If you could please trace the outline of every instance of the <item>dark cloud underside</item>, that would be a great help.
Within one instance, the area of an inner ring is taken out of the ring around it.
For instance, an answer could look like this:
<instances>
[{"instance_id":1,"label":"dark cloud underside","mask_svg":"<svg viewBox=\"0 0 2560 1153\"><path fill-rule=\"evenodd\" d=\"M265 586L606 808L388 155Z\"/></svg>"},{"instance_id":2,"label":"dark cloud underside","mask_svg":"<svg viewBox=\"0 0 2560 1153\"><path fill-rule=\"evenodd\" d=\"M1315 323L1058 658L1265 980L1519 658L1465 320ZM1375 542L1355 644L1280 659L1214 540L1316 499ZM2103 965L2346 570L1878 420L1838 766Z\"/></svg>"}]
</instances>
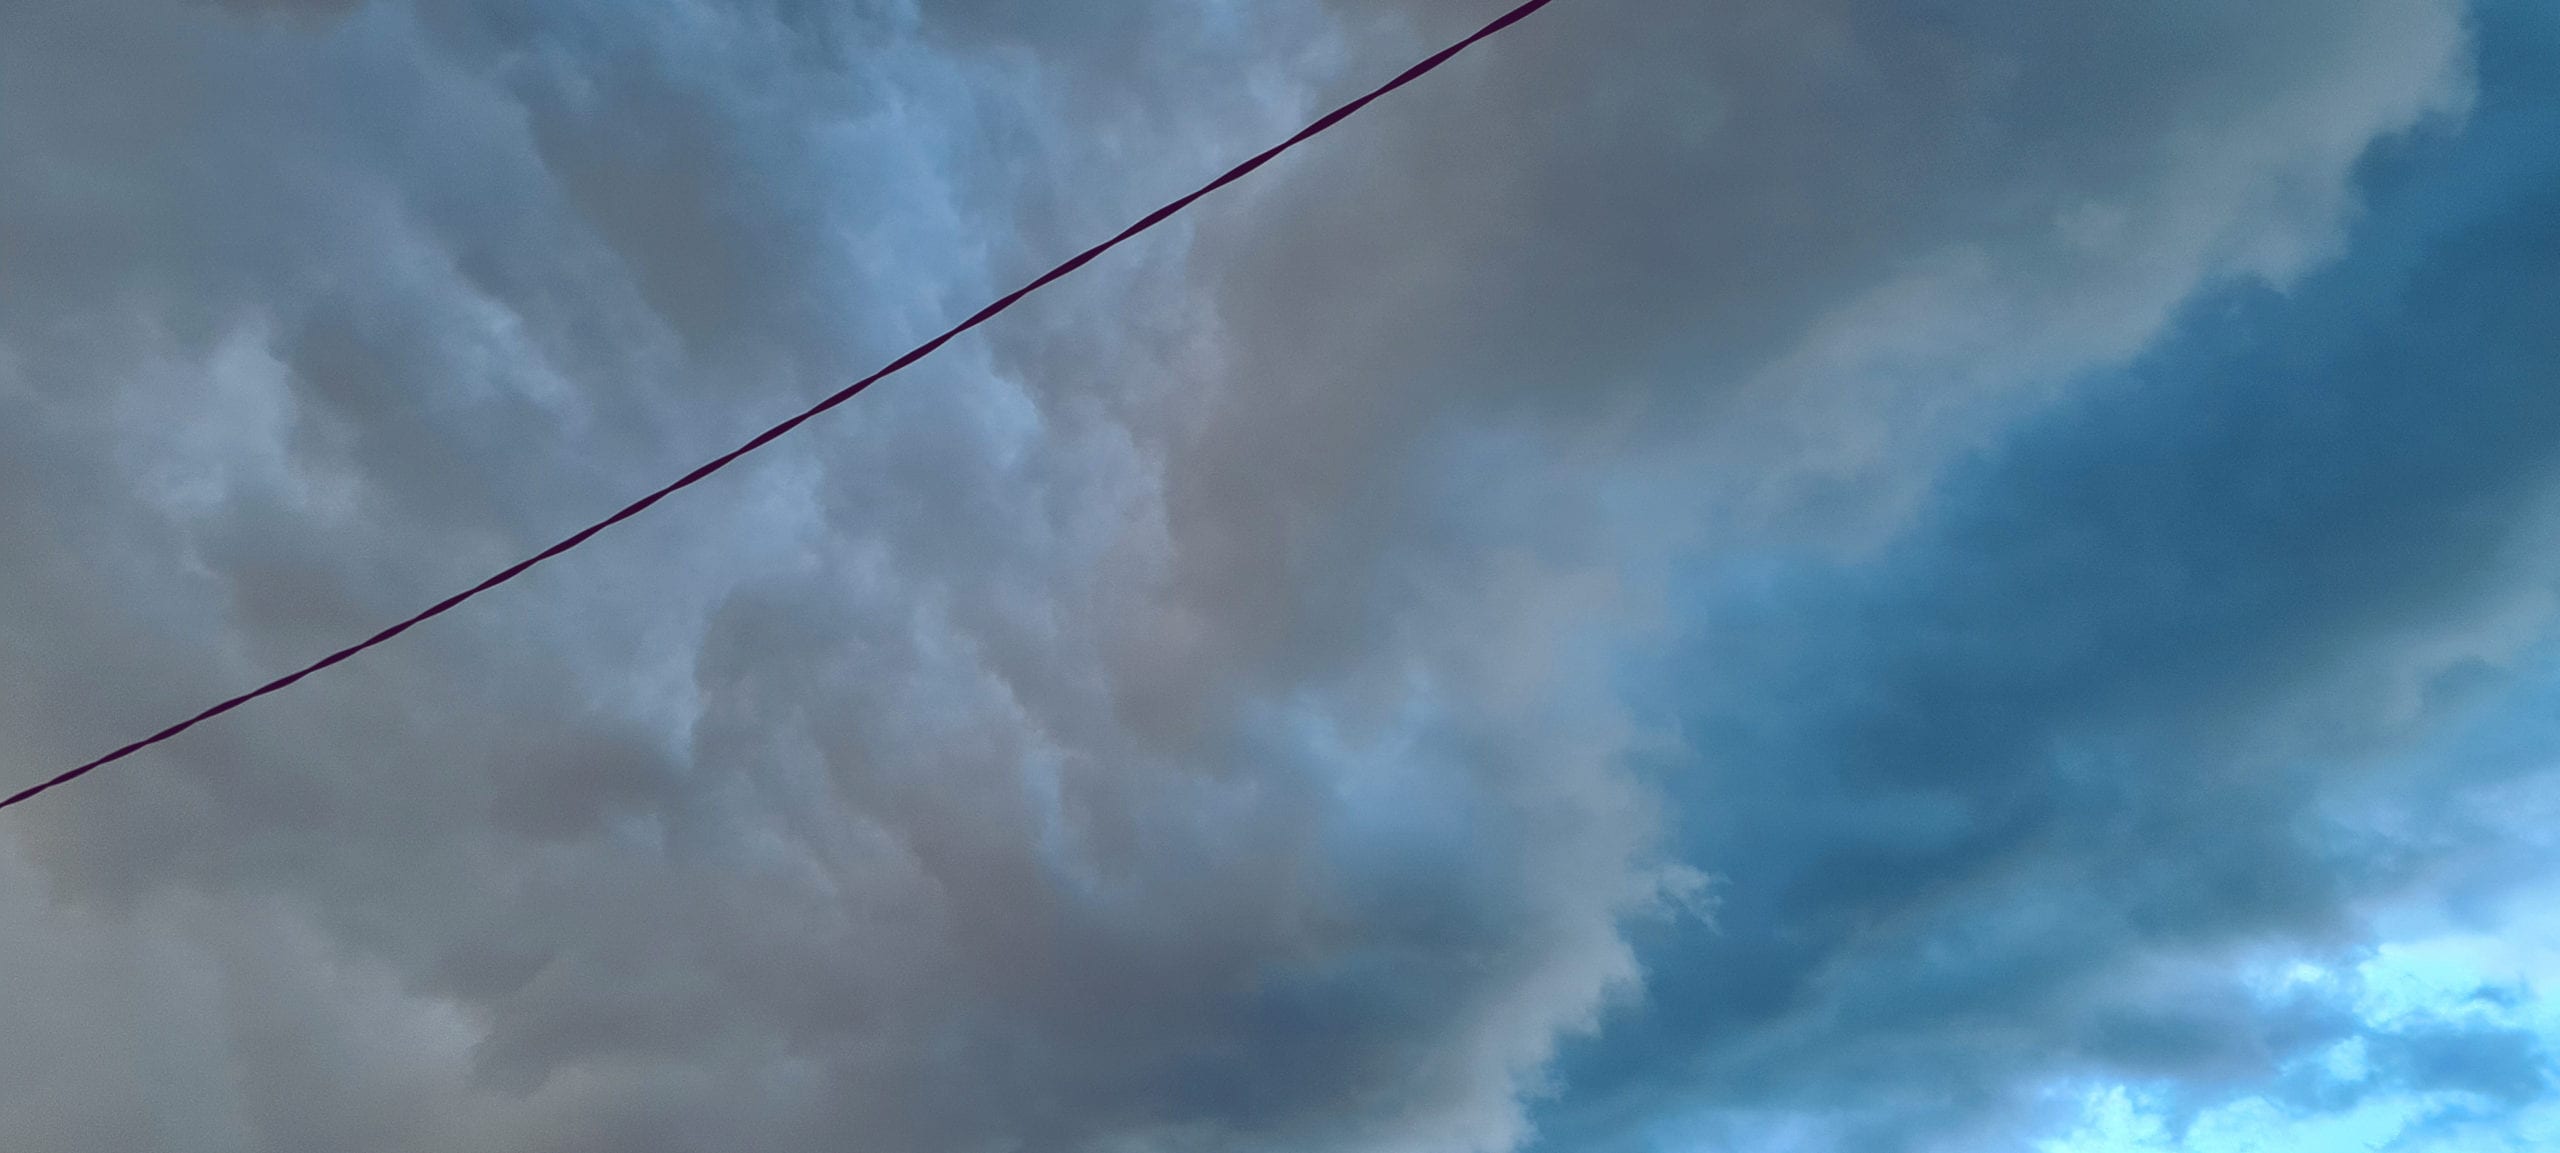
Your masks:
<instances>
[{"instance_id":1,"label":"dark cloud underside","mask_svg":"<svg viewBox=\"0 0 2560 1153\"><path fill-rule=\"evenodd\" d=\"M2357 1036L2375 1085L2529 1108L2545 1090L2537 1034L2443 1019L2374 1026L2323 993L2267 994L2251 966L2360 947L2374 903L2425 893L2454 867L2452 795L2516 776L2409 753L2527 691L2546 621L2552 406L2549 19L2528 6L2408 0L2050 4L1572 0L753 462L455 618L31 809L0 832L0 1133L41 1149L1505 1149L1677 1138L1744 1148L2014 1148L2056 1129L2052 1084L2099 1076L2328 1101L2291 1058ZM1176 3L0 0L0 695L0 775L32 780L430 601L737 440L1492 13L1477 3Z\"/></svg>"}]
</instances>

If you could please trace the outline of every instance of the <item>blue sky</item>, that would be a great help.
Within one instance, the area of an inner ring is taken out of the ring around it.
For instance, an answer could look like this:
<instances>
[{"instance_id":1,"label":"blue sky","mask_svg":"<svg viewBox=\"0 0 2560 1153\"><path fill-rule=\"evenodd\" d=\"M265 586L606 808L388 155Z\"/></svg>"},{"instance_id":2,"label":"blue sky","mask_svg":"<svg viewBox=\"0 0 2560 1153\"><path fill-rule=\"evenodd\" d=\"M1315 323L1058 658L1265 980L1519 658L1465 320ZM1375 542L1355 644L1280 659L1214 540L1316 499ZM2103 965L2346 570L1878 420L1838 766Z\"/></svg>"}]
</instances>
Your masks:
<instances>
[{"instance_id":1,"label":"blue sky","mask_svg":"<svg viewBox=\"0 0 2560 1153\"><path fill-rule=\"evenodd\" d=\"M399 643L0 821L0 1130L28 1148L237 1150L1582 1151L1605 1153L2498 1151L2560 1142L2560 326L2560 12L2531 0L2064 3L1561 0L1494 43L684 498ZM1457 0L650 0L0 0L0 776L32 781L397 618L691 466L1493 14Z\"/></svg>"}]
</instances>

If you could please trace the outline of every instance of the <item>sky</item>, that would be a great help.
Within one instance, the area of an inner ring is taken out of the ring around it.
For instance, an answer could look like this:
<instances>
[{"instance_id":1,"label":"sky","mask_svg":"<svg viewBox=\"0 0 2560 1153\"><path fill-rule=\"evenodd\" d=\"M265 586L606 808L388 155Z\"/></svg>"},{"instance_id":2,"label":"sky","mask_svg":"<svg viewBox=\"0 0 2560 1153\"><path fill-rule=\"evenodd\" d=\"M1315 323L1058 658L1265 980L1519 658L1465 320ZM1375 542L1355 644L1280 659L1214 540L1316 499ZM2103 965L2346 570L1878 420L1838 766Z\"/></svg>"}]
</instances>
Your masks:
<instances>
[{"instance_id":1,"label":"sky","mask_svg":"<svg viewBox=\"0 0 2560 1153\"><path fill-rule=\"evenodd\" d=\"M2560 10L2541 0L1564 0L732 470L395 643L0 817L0 1144L43 1150L1045 1153L2492 1153L2560 1142ZM1463 0L0 0L0 786L36 782L430 604L745 439L1497 13Z\"/></svg>"}]
</instances>

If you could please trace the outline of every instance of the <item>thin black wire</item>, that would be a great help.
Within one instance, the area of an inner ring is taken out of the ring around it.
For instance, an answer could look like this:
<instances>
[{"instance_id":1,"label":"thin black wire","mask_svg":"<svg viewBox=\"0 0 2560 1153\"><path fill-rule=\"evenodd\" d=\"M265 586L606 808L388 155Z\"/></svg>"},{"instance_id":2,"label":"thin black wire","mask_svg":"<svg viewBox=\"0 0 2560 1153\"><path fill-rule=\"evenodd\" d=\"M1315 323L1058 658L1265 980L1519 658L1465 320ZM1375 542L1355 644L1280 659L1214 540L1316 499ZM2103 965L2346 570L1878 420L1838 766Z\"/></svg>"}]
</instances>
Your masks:
<instances>
[{"instance_id":1,"label":"thin black wire","mask_svg":"<svg viewBox=\"0 0 2560 1153\"><path fill-rule=\"evenodd\" d=\"M1189 207L1193 203L1255 171L1277 157L1339 123L1372 102L1424 76L1462 52L1546 6L1553 0L1527 0L1462 40L1417 63L1383 85L1331 111L1287 139L1236 166L1196 190L1153 211L1113 237L1074 256L883 367L599 521L360 642L338 650L305 667L212 706L187 719L0 800L0 810L14 806L176 736L254 700L284 690L307 677L389 641L487 591L512 580L537 565L581 545L600 532L642 512L673 493L693 485L938 350L943 345L1004 312L1025 297Z\"/></svg>"}]
</instances>

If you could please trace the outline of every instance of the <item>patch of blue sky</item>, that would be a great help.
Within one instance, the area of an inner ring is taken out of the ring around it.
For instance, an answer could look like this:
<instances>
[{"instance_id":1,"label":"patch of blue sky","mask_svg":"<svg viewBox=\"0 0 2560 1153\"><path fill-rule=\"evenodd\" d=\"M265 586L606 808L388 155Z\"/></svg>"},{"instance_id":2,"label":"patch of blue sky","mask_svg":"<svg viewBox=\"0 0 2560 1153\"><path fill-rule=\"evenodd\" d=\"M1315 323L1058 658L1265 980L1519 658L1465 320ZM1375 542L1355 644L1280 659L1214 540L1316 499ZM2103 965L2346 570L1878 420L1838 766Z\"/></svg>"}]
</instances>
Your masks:
<instances>
[{"instance_id":1,"label":"patch of blue sky","mask_svg":"<svg viewBox=\"0 0 2560 1153\"><path fill-rule=\"evenodd\" d=\"M2039 1143L2039 1153L2334 1153L2345 1150L2388 1150L2397 1153L2483 1153L2560 1147L2560 1100L2545 1091L2524 1099L2486 1084L2448 1085L2443 1077L2377 1056L2377 1049L2427 1035L2528 1038L2534 1074L2549 1087L2548 1054L2560 1048L2560 884L2547 884L2511 894L2489 923L2382 943L2359 958L2332 966L2300 963L2265 983L2270 999L2296 995L2335 996L2354 1010L2357 1033L2294 1058L2278 1081L2293 1091L2270 1089L2198 1108L2182 1097L2179 1086L2110 1082L2074 1085L2060 1091L2076 1098L2077 1116L2062 1135Z\"/></svg>"}]
</instances>

